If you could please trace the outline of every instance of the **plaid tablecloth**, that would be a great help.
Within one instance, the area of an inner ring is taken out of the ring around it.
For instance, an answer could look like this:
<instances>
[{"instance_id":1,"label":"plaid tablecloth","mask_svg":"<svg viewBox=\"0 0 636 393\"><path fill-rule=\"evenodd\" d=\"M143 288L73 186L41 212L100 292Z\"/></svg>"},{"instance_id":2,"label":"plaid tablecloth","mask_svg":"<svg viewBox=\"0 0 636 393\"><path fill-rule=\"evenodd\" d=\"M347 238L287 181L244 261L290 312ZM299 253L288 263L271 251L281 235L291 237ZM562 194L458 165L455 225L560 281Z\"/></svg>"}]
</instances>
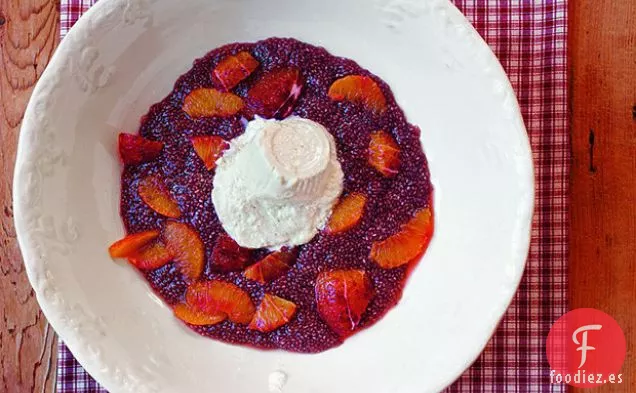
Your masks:
<instances>
[{"instance_id":1,"label":"plaid tablecloth","mask_svg":"<svg viewBox=\"0 0 636 393\"><path fill-rule=\"evenodd\" d=\"M458 393L504 393L565 392L563 385L550 385L545 349L545 341L552 323L567 311L568 194L569 162L570 158L567 107L566 41L567 29L567 0L453 0L490 45L508 73L518 97L531 141L536 171L536 210L533 225L529 262L520 289L500 325L498 330L479 359L447 392ZM57 375L57 393L100 393L105 392L82 368L64 345L60 342ZM79 17L96 0L61 0L61 35L65 34Z\"/></svg>"}]
</instances>

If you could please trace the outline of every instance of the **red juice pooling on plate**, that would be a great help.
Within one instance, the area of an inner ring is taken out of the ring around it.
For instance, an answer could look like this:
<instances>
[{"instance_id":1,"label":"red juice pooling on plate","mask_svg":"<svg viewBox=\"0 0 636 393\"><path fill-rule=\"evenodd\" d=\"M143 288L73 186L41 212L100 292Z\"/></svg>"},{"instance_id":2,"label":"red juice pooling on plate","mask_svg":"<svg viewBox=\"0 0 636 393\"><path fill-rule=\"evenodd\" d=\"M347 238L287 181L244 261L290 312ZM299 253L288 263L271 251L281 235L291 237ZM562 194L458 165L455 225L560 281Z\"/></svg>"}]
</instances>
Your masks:
<instances>
[{"instance_id":1,"label":"red juice pooling on plate","mask_svg":"<svg viewBox=\"0 0 636 393\"><path fill-rule=\"evenodd\" d=\"M121 213L128 236L110 247L112 257L126 258L138 268L155 292L174 309L175 316L201 335L233 344L308 353L319 352L342 344L347 337L375 323L399 301L409 271L425 251L433 232L432 191L427 163L421 147L419 128L408 123L387 84L349 59L332 56L326 50L291 39L273 38L258 42L230 44L214 50L194 62L193 68L178 79L173 90L164 100L152 106L142 120L138 137L120 137L120 153L125 164L122 176ZM223 155L231 140L244 132L248 121L258 117L282 119L293 115L322 124L335 139L338 158L344 174L343 192L324 229L306 244L275 251L243 248L226 233L217 216L211 198L216 160Z\"/></svg>"}]
</instances>

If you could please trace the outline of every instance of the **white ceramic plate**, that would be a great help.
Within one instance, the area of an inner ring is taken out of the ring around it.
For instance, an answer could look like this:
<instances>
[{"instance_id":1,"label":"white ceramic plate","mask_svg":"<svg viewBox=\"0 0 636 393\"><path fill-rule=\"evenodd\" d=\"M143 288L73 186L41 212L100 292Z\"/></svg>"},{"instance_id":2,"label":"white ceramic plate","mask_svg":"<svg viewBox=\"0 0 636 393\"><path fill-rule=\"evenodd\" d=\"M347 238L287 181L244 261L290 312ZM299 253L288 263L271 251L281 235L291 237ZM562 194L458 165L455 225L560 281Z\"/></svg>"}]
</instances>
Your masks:
<instances>
[{"instance_id":1,"label":"white ceramic plate","mask_svg":"<svg viewBox=\"0 0 636 393\"><path fill-rule=\"evenodd\" d=\"M20 139L14 189L16 226L30 279L46 317L89 373L113 393L180 392L251 393L259 392L334 393L357 391L369 393L418 393L438 391L456 379L480 353L508 305L520 281L528 249L533 198L533 175L529 143L514 95L505 74L490 50L456 8L445 0L267 0L102 0L77 23L59 48L37 86L27 110ZM259 351L202 338L184 328L130 267L110 260L105 249L124 234L118 211L120 168L116 152L118 130L137 131L140 116L170 91L176 78L189 69L192 61L224 43L257 40L273 36L290 36L325 47L334 54L352 58L388 82L411 122L422 126L422 142L429 161L435 189L436 233L429 250L407 284L402 302L376 325L354 336L339 348L315 355ZM270 373L273 377L287 375L286 383L269 383Z\"/></svg>"}]
</instances>

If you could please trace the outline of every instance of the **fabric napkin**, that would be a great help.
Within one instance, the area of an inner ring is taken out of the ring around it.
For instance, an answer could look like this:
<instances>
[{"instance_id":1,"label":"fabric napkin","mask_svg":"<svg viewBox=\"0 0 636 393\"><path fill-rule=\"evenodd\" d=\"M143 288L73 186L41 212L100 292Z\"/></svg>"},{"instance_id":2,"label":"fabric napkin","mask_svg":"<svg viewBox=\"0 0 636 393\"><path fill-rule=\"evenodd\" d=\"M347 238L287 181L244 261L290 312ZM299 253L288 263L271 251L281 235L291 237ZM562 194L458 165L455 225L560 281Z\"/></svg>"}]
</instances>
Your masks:
<instances>
[{"instance_id":1,"label":"fabric napkin","mask_svg":"<svg viewBox=\"0 0 636 393\"><path fill-rule=\"evenodd\" d=\"M519 100L533 150L536 181L536 205L528 264L519 290L495 334L480 357L465 374L446 391L454 393L558 393L567 391L563 385L551 385L545 349L545 341L552 324L567 311L568 199L568 187L570 152L568 124L566 44L567 30L567 0L453 0L489 44L507 71ZM64 345L60 341L57 374L57 393L106 393L83 369ZM61 35L64 36L75 22L95 1L91 0L61 0Z\"/></svg>"}]
</instances>

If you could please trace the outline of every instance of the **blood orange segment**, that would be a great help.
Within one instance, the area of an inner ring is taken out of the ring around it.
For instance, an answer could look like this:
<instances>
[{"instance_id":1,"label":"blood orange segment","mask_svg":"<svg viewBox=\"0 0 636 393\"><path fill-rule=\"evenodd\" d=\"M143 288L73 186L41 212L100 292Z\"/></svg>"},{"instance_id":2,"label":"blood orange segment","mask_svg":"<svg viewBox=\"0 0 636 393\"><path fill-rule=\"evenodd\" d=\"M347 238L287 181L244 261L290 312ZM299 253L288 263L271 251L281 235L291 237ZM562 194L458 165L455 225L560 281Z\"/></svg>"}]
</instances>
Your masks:
<instances>
[{"instance_id":1,"label":"blood orange segment","mask_svg":"<svg viewBox=\"0 0 636 393\"><path fill-rule=\"evenodd\" d=\"M367 199L364 194L354 192L341 199L334 209L332 214L326 227L327 232L331 234L335 234L344 232L354 227L359 223L363 216Z\"/></svg>"},{"instance_id":2,"label":"blood orange segment","mask_svg":"<svg viewBox=\"0 0 636 393\"><path fill-rule=\"evenodd\" d=\"M191 325L198 326L214 325L224 321L228 316L224 313L217 313L211 314L197 309L188 304L179 304L174 307L173 312L177 318Z\"/></svg>"},{"instance_id":3,"label":"blood orange segment","mask_svg":"<svg viewBox=\"0 0 636 393\"><path fill-rule=\"evenodd\" d=\"M177 202L172 196L168 188L160 178L156 175L149 175L140 180L138 186L138 193L141 199L153 210L158 213L167 217L178 218L181 216L181 211Z\"/></svg>"},{"instance_id":4,"label":"blood orange segment","mask_svg":"<svg viewBox=\"0 0 636 393\"><path fill-rule=\"evenodd\" d=\"M250 250L242 247L237 243L228 235L222 234L217 240L213 251L212 260L212 266L215 271L222 272L241 271L248 263L251 256Z\"/></svg>"},{"instance_id":5,"label":"blood orange segment","mask_svg":"<svg viewBox=\"0 0 636 393\"><path fill-rule=\"evenodd\" d=\"M213 72L213 77L227 92L233 88L239 83L251 75L254 70L259 67L259 62L248 52L243 51L225 58L218 63Z\"/></svg>"},{"instance_id":6,"label":"blood orange segment","mask_svg":"<svg viewBox=\"0 0 636 393\"><path fill-rule=\"evenodd\" d=\"M185 99L182 109L192 118L213 117L229 117L235 115L243 109L244 103L240 97L234 94L226 92L222 92L211 88L200 88L192 91Z\"/></svg>"},{"instance_id":7,"label":"blood orange segment","mask_svg":"<svg viewBox=\"0 0 636 393\"><path fill-rule=\"evenodd\" d=\"M425 208L418 211L402 228L399 232L382 241L373 243L370 254L370 258L380 266L386 269L395 268L407 264L416 259L424 253L432 237L434 228L434 220L431 208Z\"/></svg>"},{"instance_id":8,"label":"blood orange segment","mask_svg":"<svg viewBox=\"0 0 636 393\"><path fill-rule=\"evenodd\" d=\"M120 133L118 139L120 156L124 164L137 165L150 161L158 157L162 152L164 145L162 142L152 141L137 135L128 134L124 133Z\"/></svg>"},{"instance_id":9,"label":"blood orange segment","mask_svg":"<svg viewBox=\"0 0 636 393\"><path fill-rule=\"evenodd\" d=\"M391 135L384 131L377 131L371 134L371 138L368 153L368 163L379 172L386 177L392 177L398 174L400 163L400 151L399 147Z\"/></svg>"},{"instance_id":10,"label":"blood orange segment","mask_svg":"<svg viewBox=\"0 0 636 393\"><path fill-rule=\"evenodd\" d=\"M216 166L216 161L221 157L223 153L230 145L223 139L217 136L200 136L198 137L193 137L191 140L194 150L204 163L208 170L213 170Z\"/></svg>"},{"instance_id":11,"label":"blood orange segment","mask_svg":"<svg viewBox=\"0 0 636 393\"><path fill-rule=\"evenodd\" d=\"M253 265L247 268L243 273L246 278L265 284L275 280L287 272L293 264L297 254L296 249L293 250L289 250L274 252L268 255Z\"/></svg>"},{"instance_id":12,"label":"blood orange segment","mask_svg":"<svg viewBox=\"0 0 636 393\"><path fill-rule=\"evenodd\" d=\"M231 321L240 324L248 324L252 319L256 311L249 295L243 290L234 284L217 280L198 282L191 285L186 292L186 302L196 308L210 314L226 313Z\"/></svg>"},{"instance_id":13,"label":"blood orange segment","mask_svg":"<svg viewBox=\"0 0 636 393\"><path fill-rule=\"evenodd\" d=\"M265 294L249 326L250 329L257 330L264 333L270 332L279 328L285 325L292 319L296 312L297 308L296 304L288 300L269 294Z\"/></svg>"},{"instance_id":14,"label":"blood orange segment","mask_svg":"<svg viewBox=\"0 0 636 393\"><path fill-rule=\"evenodd\" d=\"M319 274L315 284L315 292L318 311L323 319L332 330L344 338L352 334L359 324L375 293L372 283L367 273L363 270L335 270L323 272Z\"/></svg>"},{"instance_id":15,"label":"blood orange segment","mask_svg":"<svg viewBox=\"0 0 636 393\"><path fill-rule=\"evenodd\" d=\"M130 263L142 270L151 270L159 268L165 265L173 259L173 254L169 252L167 248L160 242L156 241L135 252L128 257Z\"/></svg>"},{"instance_id":16,"label":"blood orange segment","mask_svg":"<svg viewBox=\"0 0 636 393\"><path fill-rule=\"evenodd\" d=\"M187 279L194 280L198 279L203 271L205 260L205 252L204 245L197 231L189 225L174 221L168 221L165 226L163 233L163 238L167 249L173 256L182 273Z\"/></svg>"},{"instance_id":17,"label":"blood orange segment","mask_svg":"<svg viewBox=\"0 0 636 393\"><path fill-rule=\"evenodd\" d=\"M151 242L158 238L160 232L157 230L150 230L129 235L122 239L112 244L109 248L109 253L112 258L126 258L138 251Z\"/></svg>"},{"instance_id":18,"label":"blood orange segment","mask_svg":"<svg viewBox=\"0 0 636 393\"><path fill-rule=\"evenodd\" d=\"M358 75L349 75L335 81L331 86L328 92L328 96L335 101L350 101L356 103L363 104L367 109L380 114L386 110L386 98L377 83L370 77Z\"/></svg>"},{"instance_id":19,"label":"blood orange segment","mask_svg":"<svg viewBox=\"0 0 636 393\"><path fill-rule=\"evenodd\" d=\"M288 116L293 110L294 106L302 91L303 85L302 78L300 72L297 68L283 68L271 72L263 76L248 92L248 105L253 112L261 117L282 119Z\"/></svg>"}]
</instances>

